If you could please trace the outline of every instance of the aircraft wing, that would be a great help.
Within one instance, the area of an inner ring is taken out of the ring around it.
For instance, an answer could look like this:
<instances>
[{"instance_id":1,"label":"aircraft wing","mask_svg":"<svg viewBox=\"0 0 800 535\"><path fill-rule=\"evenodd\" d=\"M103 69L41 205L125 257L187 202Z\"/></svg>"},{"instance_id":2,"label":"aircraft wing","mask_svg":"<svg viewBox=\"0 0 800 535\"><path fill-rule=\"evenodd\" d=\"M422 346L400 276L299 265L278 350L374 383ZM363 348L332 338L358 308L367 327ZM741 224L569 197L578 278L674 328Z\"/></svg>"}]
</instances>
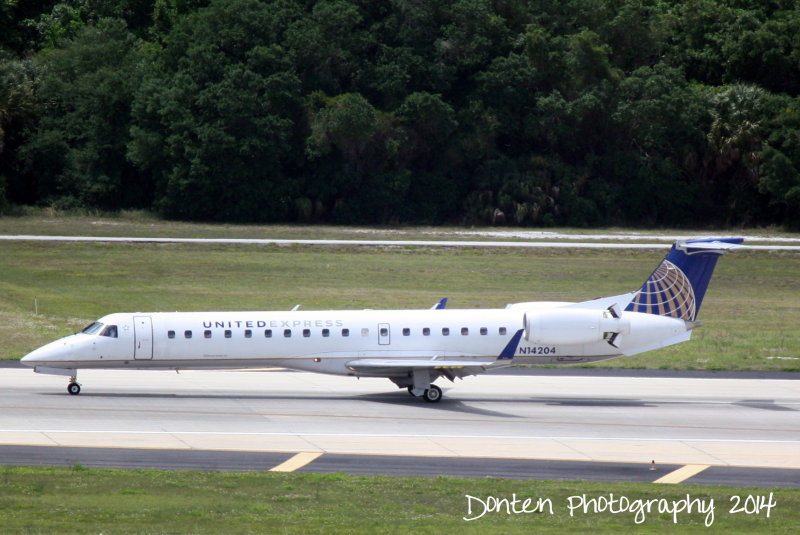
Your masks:
<instances>
[{"instance_id":1,"label":"aircraft wing","mask_svg":"<svg viewBox=\"0 0 800 535\"><path fill-rule=\"evenodd\" d=\"M498 356L494 358L471 359L465 358L461 359L455 358L438 359L434 357L430 358L380 358L356 359L348 362L345 366L352 371L365 374L376 375L380 374L395 375L422 369L435 370L449 370L449 373L443 371L443 375L453 375L457 376L470 375L484 371L487 366L498 363L511 364L523 333L523 329L519 329Z\"/></svg>"},{"instance_id":2,"label":"aircraft wing","mask_svg":"<svg viewBox=\"0 0 800 535\"><path fill-rule=\"evenodd\" d=\"M410 377L422 371L426 378L430 374L447 377L451 382L456 378L462 378L467 376L480 374L486 371L488 366L498 361L492 360L459 360L455 359L441 360L421 359L365 359L355 360L347 363L347 368L361 376L384 377Z\"/></svg>"},{"instance_id":3,"label":"aircraft wing","mask_svg":"<svg viewBox=\"0 0 800 535\"><path fill-rule=\"evenodd\" d=\"M423 359L404 359L364 359L354 360L347 363L348 369L358 372L368 372L373 373L377 370L383 369L397 371L402 369L409 370L415 368L444 369L449 368L481 367L488 366L496 362L496 360L461 360L455 359L445 360Z\"/></svg>"}]
</instances>

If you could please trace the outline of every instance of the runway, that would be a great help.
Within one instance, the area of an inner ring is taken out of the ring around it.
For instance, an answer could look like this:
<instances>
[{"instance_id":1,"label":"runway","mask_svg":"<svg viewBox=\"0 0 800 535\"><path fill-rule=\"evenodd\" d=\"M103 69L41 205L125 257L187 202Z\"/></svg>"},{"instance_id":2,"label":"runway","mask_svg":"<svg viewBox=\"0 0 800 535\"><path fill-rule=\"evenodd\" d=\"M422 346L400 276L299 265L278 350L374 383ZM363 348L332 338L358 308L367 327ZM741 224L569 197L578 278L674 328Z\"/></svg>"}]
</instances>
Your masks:
<instances>
[{"instance_id":1,"label":"runway","mask_svg":"<svg viewBox=\"0 0 800 535\"><path fill-rule=\"evenodd\" d=\"M82 395L68 396L65 377L38 375L25 368L0 368L0 460L0 464L62 464L79 462L84 465L216 469L275 469L326 472L480 475L504 477L649 481L800 487L800 381L794 379L687 376L669 377L560 375L521 371L475 376L453 384L440 381L446 396L440 404L426 404L382 379L356 379L276 370L256 372L81 371Z\"/></svg>"}]
</instances>

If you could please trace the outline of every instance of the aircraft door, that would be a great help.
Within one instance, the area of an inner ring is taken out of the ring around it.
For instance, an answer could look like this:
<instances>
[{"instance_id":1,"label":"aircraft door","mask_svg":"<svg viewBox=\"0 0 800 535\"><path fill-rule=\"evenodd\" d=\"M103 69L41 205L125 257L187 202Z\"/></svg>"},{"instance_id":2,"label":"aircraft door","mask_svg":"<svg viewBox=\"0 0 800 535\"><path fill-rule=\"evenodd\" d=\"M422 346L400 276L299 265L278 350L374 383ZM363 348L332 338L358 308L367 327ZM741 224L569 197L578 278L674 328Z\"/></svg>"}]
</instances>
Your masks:
<instances>
[{"instance_id":1,"label":"aircraft door","mask_svg":"<svg viewBox=\"0 0 800 535\"><path fill-rule=\"evenodd\" d=\"M378 325L379 341L379 345L390 345L390 325L387 323L379 323Z\"/></svg>"},{"instance_id":2,"label":"aircraft door","mask_svg":"<svg viewBox=\"0 0 800 535\"><path fill-rule=\"evenodd\" d=\"M136 316L134 319L134 359L152 359L153 355L153 334L151 317L147 316Z\"/></svg>"}]
</instances>

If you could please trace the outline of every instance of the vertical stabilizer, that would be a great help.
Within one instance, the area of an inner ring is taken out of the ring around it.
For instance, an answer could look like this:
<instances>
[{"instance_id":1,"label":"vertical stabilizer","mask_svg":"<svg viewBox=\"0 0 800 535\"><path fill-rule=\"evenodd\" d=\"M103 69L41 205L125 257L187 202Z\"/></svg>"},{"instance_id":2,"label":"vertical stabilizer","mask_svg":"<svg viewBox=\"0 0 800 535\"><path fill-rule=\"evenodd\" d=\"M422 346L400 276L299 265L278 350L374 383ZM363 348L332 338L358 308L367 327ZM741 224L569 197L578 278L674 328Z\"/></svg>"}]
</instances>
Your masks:
<instances>
[{"instance_id":1,"label":"vertical stabilizer","mask_svg":"<svg viewBox=\"0 0 800 535\"><path fill-rule=\"evenodd\" d=\"M719 256L743 242L743 238L712 238L679 242L675 243L669 253L647 280L625 310L679 318L688 321L695 321Z\"/></svg>"}]
</instances>

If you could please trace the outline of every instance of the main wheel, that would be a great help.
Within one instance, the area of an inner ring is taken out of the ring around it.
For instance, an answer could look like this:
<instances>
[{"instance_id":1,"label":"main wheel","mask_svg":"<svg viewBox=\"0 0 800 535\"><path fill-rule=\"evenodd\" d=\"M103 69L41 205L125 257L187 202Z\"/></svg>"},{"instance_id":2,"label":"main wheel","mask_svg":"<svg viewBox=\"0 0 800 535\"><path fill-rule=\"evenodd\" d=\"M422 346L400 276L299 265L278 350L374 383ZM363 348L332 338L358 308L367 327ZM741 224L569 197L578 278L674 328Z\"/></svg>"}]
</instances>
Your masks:
<instances>
[{"instance_id":1,"label":"main wheel","mask_svg":"<svg viewBox=\"0 0 800 535\"><path fill-rule=\"evenodd\" d=\"M423 396L426 402L433 403L439 402L442 397L442 391L437 385L431 384L429 389L425 389Z\"/></svg>"},{"instance_id":2,"label":"main wheel","mask_svg":"<svg viewBox=\"0 0 800 535\"><path fill-rule=\"evenodd\" d=\"M68 393L72 395L77 395L79 394L81 390L80 385L74 382L70 382L67 388Z\"/></svg>"}]
</instances>

